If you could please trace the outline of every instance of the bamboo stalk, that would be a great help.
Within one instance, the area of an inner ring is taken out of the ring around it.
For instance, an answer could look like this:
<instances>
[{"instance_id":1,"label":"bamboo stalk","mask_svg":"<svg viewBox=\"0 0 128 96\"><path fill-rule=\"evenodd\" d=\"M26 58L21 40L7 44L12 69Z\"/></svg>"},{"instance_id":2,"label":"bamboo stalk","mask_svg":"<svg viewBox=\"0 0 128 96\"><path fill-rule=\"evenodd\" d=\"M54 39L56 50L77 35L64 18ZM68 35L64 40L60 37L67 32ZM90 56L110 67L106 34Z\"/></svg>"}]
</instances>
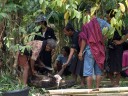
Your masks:
<instances>
[{"instance_id":1,"label":"bamboo stalk","mask_svg":"<svg viewBox=\"0 0 128 96\"><path fill-rule=\"evenodd\" d=\"M73 95L74 96L128 96L128 92L123 92L119 93L101 93L93 94L95 93L91 94L72 94L68 95L69 96ZM67 96L67 95L51 95L54 96Z\"/></svg>"},{"instance_id":2,"label":"bamboo stalk","mask_svg":"<svg viewBox=\"0 0 128 96\"><path fill-rule=\"evenodd\" d=\"M49 95L63 95L76 94L89 94L87 95L92 94L106 93L108 94L109 93L117 93L124 92L128 92L128 87L114 87L112 88L99 88L99 90L98 91L93 89L65 89L53 90L49 90L47 91L51 94Z\"/></svg>"}]
</instances>

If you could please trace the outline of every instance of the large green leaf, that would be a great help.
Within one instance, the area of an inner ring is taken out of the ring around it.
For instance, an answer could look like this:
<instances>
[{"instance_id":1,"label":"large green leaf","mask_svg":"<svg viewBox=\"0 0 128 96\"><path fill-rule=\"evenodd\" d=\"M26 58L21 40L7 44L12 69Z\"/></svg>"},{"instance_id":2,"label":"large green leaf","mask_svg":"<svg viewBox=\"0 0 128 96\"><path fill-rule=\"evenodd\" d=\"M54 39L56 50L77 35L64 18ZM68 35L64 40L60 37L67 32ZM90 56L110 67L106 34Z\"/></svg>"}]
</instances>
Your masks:
<instances>
[{"instance_id":1,"label":"large green leaf","mask_svg":"<svg viewBox=\"0 0 128 96\"><path fill-rule=\"evenodd\" d=\"M6 12L13 12L11 11L17 12L18 9L23 9L21 8L23 7L16 4L12 3L8 4L5 5L3 10L1 11Z\"/></svg>"},{"instance_id":2,"label":"large green leaf","mask_svg":"<svg viewBox=\"0 0 128 96\"><path fill-rule=\"evenodd\" d=\"M117 21L114 17L111 19L111 25L112 27L116 25Z\"/></svg>"},{"instance_id":3,"label":"large green leaf","mask_svg":"<svg viewBox=\"0 0 128 96\"><path fill-rule=\"evenodd\" d=\"M108 27L104 27L102 30L102 34L105 35L107 34L109 30L108 31Z\"/></svg>"},{"instance_id":4,"label":"large green leaf","mask_svg":"<svg viewBox=\"0 0 128 96\"><path fill-rule=\"evenodd\" d=\"M39 3L42 4L44 0L39 0Z\"/></svg>"},{"instance_id":5,"label":"large green leaf","mask_svg":"<svg viewBox=\"0 0 128 96\"><path fill-rule=\"evenodd\" d=\"M0 18L4 18L9 19L9 15L6 13L0 13Z\"/></svg>"},{"instance_id":6,"label":"large green leaf","mask_svg":"<svg viewBox=\"0 0 128 96\"><path fill-rule=\"evenodd\" d=\"M61 7L62 5L62 0L56 0L57 4L57 6Z\"/></svg>"}]
</instances>

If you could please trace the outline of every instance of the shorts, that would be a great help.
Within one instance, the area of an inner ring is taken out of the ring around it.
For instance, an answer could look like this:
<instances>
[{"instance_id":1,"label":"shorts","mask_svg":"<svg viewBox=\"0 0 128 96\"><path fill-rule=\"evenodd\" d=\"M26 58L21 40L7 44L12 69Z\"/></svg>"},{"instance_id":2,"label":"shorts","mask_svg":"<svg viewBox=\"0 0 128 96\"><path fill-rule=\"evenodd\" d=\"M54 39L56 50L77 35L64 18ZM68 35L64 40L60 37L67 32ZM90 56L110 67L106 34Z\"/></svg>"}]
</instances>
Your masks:
<instances>
[{"instance_id":1,"label":"shorts","mask_svg":"<svg viewBox=\"0 0 128 96\"><path fill-rule=\"evenodd\" d=\"M28 66L28 57L25 55L23 55L19 53L18 58L18 65L24 67Z\"/></svg>"},{"instance_id":2,"label":"shorts","mask_svg":"<svg viewBox=\"0 0 128 96\"><path fill-rule=\"evenodd\" d=\"M87 46L85 50L84 61L84 67L83 72L83 76L92 76L93 74L98 75L102 75L102 72L98 65L97 63L96 65L96 62L93 57L89 46ZM94 69L94 74L93 72Z\"/></svg>"}]
</instances>

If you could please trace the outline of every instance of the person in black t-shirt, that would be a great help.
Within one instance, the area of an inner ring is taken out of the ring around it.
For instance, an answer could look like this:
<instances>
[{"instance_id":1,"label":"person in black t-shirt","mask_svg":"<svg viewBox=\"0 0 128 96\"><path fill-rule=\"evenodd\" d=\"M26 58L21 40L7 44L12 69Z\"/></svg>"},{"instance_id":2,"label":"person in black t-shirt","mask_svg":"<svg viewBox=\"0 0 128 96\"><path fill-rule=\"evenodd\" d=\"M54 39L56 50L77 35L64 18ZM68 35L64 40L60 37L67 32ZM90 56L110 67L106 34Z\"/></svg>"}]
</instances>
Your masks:
<instances>
[{"instance_id":1,"label":"person in black t-shirt","mask_svg":"<svg viewBox=\"0 0 128 96\"><path fill-rule=\"evenodd\" d=\"M46 17L42 15L40 15L35 22L36 23L39 25L41 25L41 27L38 32L39 34L40 32L42 36L36 35L34 36L36 37L33 39L38 40L44 41L42 40L52 39L57 40L55 34L54 35L54 30L51 28L47 26L47 24Z\"/></svg>"},{"instance_id":2,"label":"person in black t-shirt","mask_svg":"<svg viewBox=\"0 0 128 96\"><path fill-rule=\"evenodd\" d=\"M107 45L108 52L107 65L107 69L108 75L110 79L113 86L115 87L119 86L119 82L121 77L122 66L122 62L123 48L123 44L128 38L128 31L126 27L124 27L126 28L122 27L121 34L125 36L121 36L117 30L114 31L114 35L113 38L108 40L108 47ZM109 23L110 21L117 13L112 10L108 10L107 13L108 14L107 17Z\"/></svg>"},{"instance_id":3,"label":"person in black t-shirt","mask_svg":"<svg viewBox=\"0 0 128 96\"><path fill-rule=\"evenodd\" d=\"M71 41L71 45L70 52L69 56L65 64L63 64L63 66L64 68L68 66L69 63L73 56L74 54L76 58L70 66L70 69L68 70L70 70L73 75L74 73L74 78L76 82L77 80L77 76L78 74L81 78L81 86L84 86L84 82L83 79L84 81L83 76L83 61L78 60L78 54L80 50L78 42L78 38L79 32L74 30L73 26L69 23L68 23L64 29L64 34L69 37Z\"/></svg>"}]
</instances>

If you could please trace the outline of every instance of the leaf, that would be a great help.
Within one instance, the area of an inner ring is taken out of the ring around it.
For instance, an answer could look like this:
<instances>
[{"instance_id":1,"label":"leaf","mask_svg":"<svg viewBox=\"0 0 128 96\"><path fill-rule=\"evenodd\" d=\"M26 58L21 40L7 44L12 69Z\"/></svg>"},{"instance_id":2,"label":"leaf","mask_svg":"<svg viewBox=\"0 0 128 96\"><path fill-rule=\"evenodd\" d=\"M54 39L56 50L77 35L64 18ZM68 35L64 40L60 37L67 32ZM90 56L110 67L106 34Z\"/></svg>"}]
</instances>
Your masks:
<instances>
[{"instance_id":1,"label":"leaf","mask_svg":"<svg viewBox=\"0 0 128 96\"><path fill-rule=\"evenodd\" d=\"M20 7L22 10L22 6L16 5L18 4L10 3L8 5L7 3L4 7L3 11L6 12L13 12L11 11L17 12L17 11Z\"/></svg>"},{"instance_id":2,"label":"leaf","mask_svg":"<svg viewBox=\"0 0 128 96\"><path fill-rule=\"evenodd\" d=\"M42 7L42 11L45 15L46 7L45 2L44 4L43 2L41 6Z\"/></svg>"},{"instance_id":3,"label":"leaf","mask_svg":"<svg viewBox=\"0 0 128 96\"><path fill-rule=\"evenodd\" d=\"M70 7L69 3L67 6L66 4L66 10Z\"/></svg>"},{"instance_id":4,"label":"leaf","mask_svg":"<svg viewBox=\"0 0 128 96\"><path fill-rule=\"evenodd\" d=\"M86 15L88 16L84 16L83 20L83 24L84 24L90 21L90 17L91 19L90 15Z\"/></svg>"},{"instance_id":5,"label":"leaf","mask_svg":"<svg viewBox=\"0 0 128 96\"><path fill-rule=\"evenodd\" d=\"M55 11L51 11L49 15L48 13L47 19L49 20L52 16L54 12Z\"/></svg>"},{"instance_id":6,"label":"leaf","mask_svg":"<svg viewBox=\"0 0 128 96\"><path fill-rule=\"evenodd\" d=\"M62 2L63 3L64 3L68 0L61 0Z\"/></svg>"},{"instance_id":7,"label":"leaf","mask_svg":"<svg viewBox=\"0 0 128 96\"><path fill-rule=\"evenodd\" d=\"M42 4L44 0L39 0L39 3Z\"/></svg>"},{"instance_id":8,"label":"leaf","mask_svg":"<svg viewBox=\"0 0 128 96\"><path fill-rule=\"evenodd\" d=\"M108 31L107 34L108 39L109 39L113 38L115 30L115 28L114 27L110 27L109 29L109 33Z\"/></svg>"},{"instance_id":9,"label":"leaf","mask_svg":"<svg viewBox=\"0 0 128 96\"><path fill-rule=\"evenodd\" d=\"M43 13L45 14L46 10L46 8L49 3L48 1L44 1L41 5Z\"/></svg>"},{"instance_id":10,"label":"leaf","mask_svg":"<svg viewBox=\"0 0 128 96\"><path fill-rule=\"evenodd\" d=\"M56 5L56 1L52 0L54 1L51 1L51 5L50 3L49 6L52 10Z\"/></svg>"},{"instance_id":11,"label":"leaf","mask_svg":"<svg viewBox=\"0 0 128 96\"><path fill-rule=\"evenodd\" d=\"M0 13L0 17L6 18L9 19L9 15L6 13Z\"/></svg>"},{"instance_id":12,"label":"leaf","mask_svg":"<svg viewBox=\"0 0 128 96\"><path fill-rule=\"evenodd\" d=\"M112 27L117 24L115 23L117 22L115 18L113 17L110 22L111 22L111 25Z\"/></svg>"},{"instance_id":13,"label":"leaf","mask_svg":"<svg viewBox=\"0 0 128 96\"><path fill-rule=\"evenodd\" d=\"M31 35L30 37L29 35L28 42L34 40L34 37L36 36Z\"/></svg>"},{"instance_id":14,"label":"leaf","mask_svg":"<svg viewBox=\"0 0 128 96\"><path fill-rule=\"evenodd\" d=\"M119 35L122 36L122 34L121 30L118 30Z\"/></svg>"},{"instance_id":15,"label":"leaf","mask_svg":"<svg viewBox=\"0 0 128 96\"><path fill-rule=\"evenodd\" d=\"M125 12L125 8L124 4L120 3L118 3L120 6L120 10L123 12Z\"/></svg>"},{"instance_id":16,"label":"leaf","mask_svg":"<svg viewBox=\"0 0 128 96\"><path fill-rule=\"evenodd\" d=\"M6 45L9 49L10 43L11 42L8 42L7 41Z\"/></svg>"},{"instance_id":17,"label":"leaf","mask_svg":"<svg viewBox=\"0 0 128 96\"><path fill-rule=\"evenodd\" d=\"M59 17L57 12L53 12L53 13L52 17L57 20L59 20Z\"/></svg>"},{"instance_id":18,"label":"leaf","mask_svg":"<svg viewBox=\"0 0 128 96\"><path fill-rule=\"evenodd\" d=\"M76 10L74 10L74 15L75 13L76 18L80 19L81 17L81 12L80 12Z\"/></svg>"},{"instance_id":19,"label":"leaf","mask_svg":"<svg viewBox=\"0 0 128 96\"><path fill-rule=\"evenodd\" d=\"M102 34L105 35L106 35L108 31L108 27L104 27L102 30Z\"/></svg>"},{"instance_id":20,"label":"leaf","mask_svg":"<svg viewBox=\"0 0 128 96\"><path fill-rule=\"evenodd\" d=\"M75 3L77 6L79 2L77 1L75 1Z\"/></svg>"},{"instance_id":21,"label":"leaf","mask_svg":"<svg viewBox=\"0 0 128 96\"><path fill-rule=\"evenodd\" d=\"M57 0L57 6L61 6L60 7L62 6L62 1L61 0Z\"/></svg>"},{"instance_id":22,"label":"leaf","mask_svg":"<svg viewBox=\"0 0 128 96\"><path fill-rule=\"evenodd\" d=\"M35 32L38 32L41 27L42 26L37 26L34 28Z\"/></svg>"},{"instance_id":23,"label":"leaf","mask_svg":"<svg viewBox=\"0 0 128 96\"><path fill-rule=\"evenodd\" d=\"M128 0L125 0L125 2L128 9Z\"/></svg>"},{"instance_id":24,"label":"leaf","mask_svg":"<svg viewBox=\"0 0 128 96\"><path fill-rule=\"evenodd\" d=\"M87 22L89 22L91 18L90 15L87 15Z\"/></svg>"},{"instance_id":25,"label":"leaf","mask_svg":"<svg viewBox=\"0 0 128 96\"><path fill-rule=\"evenodd\" d=\"M37 16L37 14L39 14L43 11L41 9L37 10L37 11L33 13L33 16Z\"/></svg>"},{"instance_id":26,"label":"leaf","mask_svg":"<svg viewBox=\"0 0 128 96\"><path fill-rule=\"evenodd\" d=\"M22 33L27 33L24 27L19 27L19 31Z\"/></svg>"},{"instance_id":27,"label":"leaf","mask_svg":"<svg viewBox=\"0 0 128 96\"><path fill-rule=\"evenodd\" d=\"M115 16L116 19L120 19L122 16L122 12L119 10L118 10L115 15Z\"/></svg>"},{"instance_id":28,"label":"leaf","mask_svg":"<svg viewBox=\"0 0 128 96\"><path fill-rule=\"evenodd\" d=\"M83 24L85 24L87 20L86 21L86 16L84 16L83 19Z\"/></svg>"},{"instance_id":29,"label":"leaf","mask_svg":"<svg viewBox=\"0 0 128 96\"><path fill-rule=\"evenodd\" d=\"M64 19L67 20L68 20L69 16L69 12L67 10L66 13L64 15Z\"/></svg>"},{"instance_id":30,"label":"leaf","mask_svg":"<svg viewBox=\"0 0 128 96\"><path fill-rule=\"evenodd\" d=\"M72 7L75 9L77 9L77 5L76 4L72 4Z\"/></svg>"},{"instance_id":31,"label":"leaf","mask_svg":"<svg viewBox=\"0 0 128 96\"><path fill-rule=\"evenodd\" d=\"M69 20L65 20L65 25L67 25L68 21Z\"/></svg>"},{"instance_id":32,"label":"leaf","mask_svg":"<svg viewBox=\"0 0 128 96\"><path fill-rule=\"evenodd\" d=\"M92 9L91 7L91 16L94 15L94 14L97 9L97 7L93 7Z\"/></svg>"},{"instance_id":33,"label":"leaf","mask_svg":"<svg viewBox=\"0 0 128 96\"><path fill-rule=\"evenodd\" d=\"M118 26L121 27L123 23L121 19L118 23Z\"/></svg>"},{"instance_id":34,"label":"leaf","mask_svg":"<svg viewBox=\"0 0 128 96\"><path fill-rule=\"evenodd\" d=\"M95 11L99 9L100 5L99 5L96 3L94 7L91 8L91 16L94 15Z\"/></svg>"},{"instance_id":35,"label":"leaf","mask_svg":"<svg viewBox=\"0 0 128 96\"><path fill-rule=\"evenodd\" d=\"M71 16L70 14L71 19L75 18L76 14L75 16L74 10L69 11L71 12Z\"/></svg>"}]
</instances>

